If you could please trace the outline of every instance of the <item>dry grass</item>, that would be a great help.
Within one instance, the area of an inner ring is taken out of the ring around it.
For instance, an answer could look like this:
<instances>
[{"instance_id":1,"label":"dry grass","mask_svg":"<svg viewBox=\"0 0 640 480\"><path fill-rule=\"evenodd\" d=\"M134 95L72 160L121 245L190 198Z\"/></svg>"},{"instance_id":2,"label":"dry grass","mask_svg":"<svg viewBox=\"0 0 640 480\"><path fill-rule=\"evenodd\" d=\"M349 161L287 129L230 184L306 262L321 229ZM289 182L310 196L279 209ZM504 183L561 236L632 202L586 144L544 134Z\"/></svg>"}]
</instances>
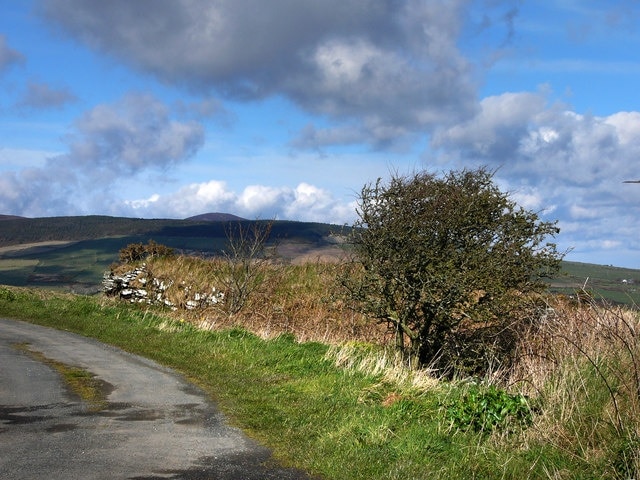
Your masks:
<instances>
[{"instance_id":1,"label":"dry grass","mask_svg":"<svg viewBox=\"0 0 640 480\"><path fill-rule=\"evenodd\" d=\"M326 357L345 370L357 371L373 376L380 377L382 381L398 386L402 389L422 391L428 391L438 386L441 381L428 369L409 369L399 353L383 347L379 348L368 343L352 342L348 342L331 346L327 352Z\"/></svg>"},{"instance_id":2,"label":"dry grass","mask_svg":"<svg viewBox=\"0 0 640 480\"><path fill-rule=\"evenodd\" d=\"M319 341L331 344L353 341L363 341L384 344L386 337L386 328L373 324L363 316L347 308L336 294L336 278L346 266L340 263L316 261L292 265L271 262L263 262L254 264L260 279L258 287L249 295L240 312L230 314L222 304L191 311L179 310L170 314L179 319L186 319L202 329L215 329L233 327L241 327L263 338L272 338L284 334L294 335L298 341ZM152 277L161 280L167 285L174 278L164 295L175 305L182 305L196 292L210 292L214 289L223 291L230 274L229 265L224 259L217 258L207 259L182 256L170 259L156 258L147 260L147 269ZM225 291L225 298L233 293Z\"/></svg>"},{"instance_id":3,"label":"dry grass","mask_svg":"<svg viewBox=\"0 0 640 480\"><path fill-rule=\"evenodd\" d=\"M531 451L550 446L584 471L595 470L611 472L611 478L632 478L640 469L640 318L637 312L624 308L602 305L588 299L576 303L556 296L550 299L546 310L521 340L517 362L509 372L497 372L485 381L529 395L539 407L532 426L520 434L521 449ZM203 329L241 327L266 339L289 333L299 341L318 341L332 345L326 356L343 368L378 376L385 382L407 389L428 390L438 387L438 381L430 372L407 369L399 358L386 347L390 339L384 325L377 325L347 307L336 293L336 280L348 266L343 263L317 261L294 265L262 262L258 264L260 283L238 313L230 314L220 305L192 311L179 310L172 313L177 321L184 319ZM147 266L153 276L160 279L182 279L173 283L167 293L178 305L190 292L220 289L229 270L223 260L179 257L173 260L151 259ZM562 468L549 464L548 478L564 478ZM512 437L503 439L512 446ZM572 466L566 465L567 471L574 471Z\"/></svg>"},{"instance_id":4,"label":"dry grass","mask_svg":"<svg viewBox=\"0 0 640 480\"><path fill-rule=\"evenodd\" d=\"M512 373L511 380L519 385L524 391L538 399L542 407L533 427L525 433L525 442L538 442L552 445L575 456L576 461L587 463L607 463L615 477L628 478L640 471L640 319L638 312L619 307L597 304L589 298L576 304L557 297L549 307L538 328L530 332L522 341L520 359Z\"/></svg>"}]
</instances>

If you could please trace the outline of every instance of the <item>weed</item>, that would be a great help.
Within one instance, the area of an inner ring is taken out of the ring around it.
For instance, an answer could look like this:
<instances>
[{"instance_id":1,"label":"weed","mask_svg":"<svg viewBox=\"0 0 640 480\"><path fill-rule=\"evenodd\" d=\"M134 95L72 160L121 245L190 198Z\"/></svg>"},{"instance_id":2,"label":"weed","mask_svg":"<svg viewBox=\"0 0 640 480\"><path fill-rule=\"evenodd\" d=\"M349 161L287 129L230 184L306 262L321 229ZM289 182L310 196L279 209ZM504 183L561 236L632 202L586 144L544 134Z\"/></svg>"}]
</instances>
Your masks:
<instances>
[{"instance_id":1,"label":"weed","mask_svg":"<svg viewBox=\"0 0 640 480\"><path fill-rule=\"evenodd\" d=\"M571 453L576 460L593 469L599 465L615 478L632 478L638 474L638 433L640 429L640 320L637 312L595 301L583 291L577 304L558 298L551 301L541 325L522 340L521 356L512 374L511 382L520 382L523 388L540 398L544 408L527 435L527 442L550 444Z\"/></svg>"},{"instance_id":2,"label":"weed","mask_svg":"<svg viewBox=\"0 0 640 480\"><path fill-rule=\"evenodd\" d=\"M482 432L489 433L494 430L507 431L513 431L531 425L534 413L530 400L522 394L511 394L493 385L486 387L479 385L472 385L460 398L445 405L446 419L454 427L458 429L471 429L476 432Z\"/></svg>"},{"instance_id":3,"label":"weed","mask_svg":"<svg viewBox=\"0 0 640 480\"><path fill-rule=\"evenodd\" d=\"M0 300L9 302L15 300L16 296L14 292L6 288L0 288Z\"/></svg>"}]
</instances>

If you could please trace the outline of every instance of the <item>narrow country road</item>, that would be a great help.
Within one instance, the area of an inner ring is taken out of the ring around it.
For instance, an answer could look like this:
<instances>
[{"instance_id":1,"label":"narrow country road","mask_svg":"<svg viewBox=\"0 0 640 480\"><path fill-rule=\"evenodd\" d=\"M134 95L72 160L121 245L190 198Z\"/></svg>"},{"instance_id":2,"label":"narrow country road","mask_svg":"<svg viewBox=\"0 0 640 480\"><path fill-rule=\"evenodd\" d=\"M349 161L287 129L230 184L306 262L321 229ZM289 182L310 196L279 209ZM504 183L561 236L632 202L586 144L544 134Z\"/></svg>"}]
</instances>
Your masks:
<instances>
[{"instance_id":1,"label":"narrow country road","mask_svg":"<svg viewBox=\"0 0 640 480\"><path fill-rule=\"evenodd\" d=\"M246 437L237 429L230 427L204 393L175 373L151 361L84 337L22 322L0 319L0 477L4 480L73 479L198 479L235 480L280 479L300 480L309 478L300 471L281 468L270 459L270 452ZM105 400L99 407L84 402L70 390L50 361L87 370L100 379Z\"/></svg>"}]
</instances>

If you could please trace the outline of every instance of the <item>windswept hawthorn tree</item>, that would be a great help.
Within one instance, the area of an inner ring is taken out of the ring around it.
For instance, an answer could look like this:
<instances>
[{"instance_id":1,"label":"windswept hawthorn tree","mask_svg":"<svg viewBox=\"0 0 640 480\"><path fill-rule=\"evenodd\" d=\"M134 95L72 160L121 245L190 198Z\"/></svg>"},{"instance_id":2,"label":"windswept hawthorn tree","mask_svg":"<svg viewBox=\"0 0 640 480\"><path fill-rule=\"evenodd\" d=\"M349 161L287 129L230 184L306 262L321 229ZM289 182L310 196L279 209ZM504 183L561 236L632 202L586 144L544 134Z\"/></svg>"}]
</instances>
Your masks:
<instances>
[{"instance_id":1,"label":"windswept hawthorn tree","mask_svg":"<svg viewBox=\"0 0 640 480\"><path fill-rule=\"evenodd\" d=\"M505 364L513 350L517 336L525 327L524 314L533 293L542 292L546 287L543 278L557 273L562 257L547 239L559 233L556 222L542 222L537 214L521 208L493 183L494 172L483 169L453 171L440 177L430 173L421 172L408 176L393 175L388 184L379 181L363 186L358 203L358 219L352 227L356 269L341 282L356 307L369 316L387 324L395 333L396 346L416 365L432 366L449 373L479 374L497 362Z\"/></svg>"}]
</instances>

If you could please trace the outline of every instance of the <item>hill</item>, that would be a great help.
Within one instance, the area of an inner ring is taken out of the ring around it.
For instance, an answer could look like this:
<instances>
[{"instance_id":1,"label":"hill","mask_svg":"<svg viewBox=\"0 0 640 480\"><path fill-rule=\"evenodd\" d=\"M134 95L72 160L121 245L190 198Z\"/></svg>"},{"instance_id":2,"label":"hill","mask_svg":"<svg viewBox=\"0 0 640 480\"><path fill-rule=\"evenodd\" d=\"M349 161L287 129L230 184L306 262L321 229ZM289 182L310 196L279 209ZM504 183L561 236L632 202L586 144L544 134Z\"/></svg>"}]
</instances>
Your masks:
<instances>
[{"instance_id":1,"label":"hill","mask_svg":"<svg viewBox=\"0 0 640 480\"><path fill-rule=\"evenodd\" d=\"M189 217L185 220L194 221L226 221L224 222L233 221L246 221L247 219L231 214L227 213L212 212Z\"/></svg>"},{"instance_id":2,"label":"hill","mask_svg":"<svg viewBox=\"0 0 640 480\"><path fill-rule=\"evenodd\" d=\"M188 237L226 238L226 230L229 224L239 224L249 225L254 222L229 214L214 213L201 215L183 220L171 219L148 219L100 216L77 216L26 218L5 218L0 225L0 247L55 241L76 241L126 236L190 238ZM301 241L315 243L343 227L333 225L318 223L287 221L274 221L272 237L280 239L296 239Z\"/></svg>"},{"instance_id":3,"label":"hill","mask_svg":"<svg viewBox=\"0 0 640 480\"><path fill-rule=\"evenodd\" d=\"M593 293L596 298L602 298L613 303L629 305L636 307L640 305L640 270L610 266L564 261L562 265L562 274L550 282L552 291L569 295L581 290Z\"/></svg>"},{"instance_id":4,"label":"hill","mask_svg":"<svg viewBox=\"0 0 640 480\"><path fill-rule=\"evenodd\" d=\"M180 253L203 256L220 255L226 245L228 228L238 224L249 229L255 221L245 220L229 214L206 214L185 220L165 219L143 219L101 216L50 217L42 218L8 218L0 222L0 284L23 286L42 286L69 289L80 292L96 291L101 281L103 272L118 259L118 251L130 243L146 243L150 240L172 247ZM274 221L269 246L277 245L278 254L286 261L296 262L312 258L336 258L343 254L337 234L345 227L319 223L287 221Z\"/></svg>"},{"instance_id":5,"label":"hill","mask_svg":"<svg viewBox=\"0 0 640 480\"><path fill-rule=\"evenodd\" d=\"M238 224L249 227L255 222L225 213L209 213L181 220L171 219L145 219L99 216L87 216L32 218L0 216L0 284L23 286L42 286L69 289L81 292L96 291L101 281L103 272L118 259L119 250L130 243L146 243L150 240L175 248L180 253L203 256L219 255L225 248L229 226ZM552 291L571 295L585 287L596 295L612 302L636 306L640 304L640 270L564 261L562 275L549 281ZM278 255L286 261L297 263L308 260L335 260L345 254L340 245L343 232L347 227L319 223L287 221L274 221L270 243L277 246Z\"/></svg>"}]
</instances>

